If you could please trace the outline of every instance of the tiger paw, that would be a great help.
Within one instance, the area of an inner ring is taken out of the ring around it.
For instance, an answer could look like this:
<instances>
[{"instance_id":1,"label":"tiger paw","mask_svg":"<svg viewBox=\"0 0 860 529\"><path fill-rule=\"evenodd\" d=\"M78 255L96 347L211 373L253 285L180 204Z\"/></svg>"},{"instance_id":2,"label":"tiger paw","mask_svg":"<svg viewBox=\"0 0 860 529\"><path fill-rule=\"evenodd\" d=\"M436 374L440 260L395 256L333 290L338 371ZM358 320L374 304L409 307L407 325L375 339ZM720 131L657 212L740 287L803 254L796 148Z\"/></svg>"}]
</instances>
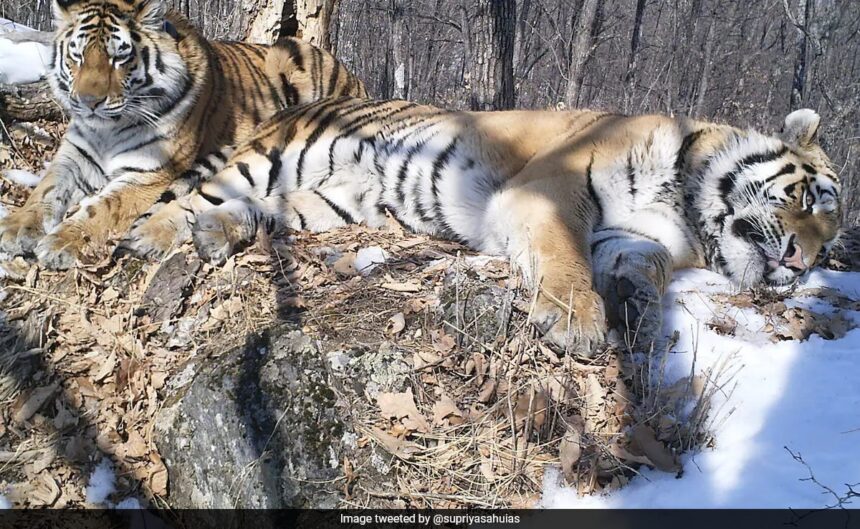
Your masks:
<instances>
[{"instance_id":1,"label":"tiger paw","mask_svg":"<svg viewBox=\"0 0 860 529\"><path fill-rule=\"evenodd\" d=\"M606 301L609 306L608 314L610 325L618 330L622 338L622 346L639 350L646 350L650 348L658 341L662 327L662 312L661 297L657 289L645 276L639 275L617 277Z\"/></svg>"},{"instance_id":2,"label":"tiger paw","mask_svg":"<svg viewBox=\"0 0 860 529\"><path fill-rule=\"evenodd\" d=\"M174 204L168 204L157 209L153 209L139 218L133 225L129 232L120 242L115 251L115 255L133 255L144 259L153 261L162 259L171 251L190 239L192 217L190 213L179 208Z\"/></svg>"},{"instance_id":3,"label":"tiger paw","mask_svg":"<svg viewBox=\"0 0 860 529\"><path fill-rule=\"evenodd\" d=\"M0 252L13 256L19 256L33 253L38 243L44 236L41 220L37 214L25 211L20 211L0 220Z\"/></svg>"},{"instance_id":4,"label":"tiger paw","mask_svg":"<svg viewBox=\"0 0 860 529\"><path fill-rule=\"evenodd\" d=\"M193 229L192 238L196 249L201 259L211 264L219 266L224 264L228 258L250 245L257 231L247 227L239 218L234 218L229 212L213 210L199 216Z\"/></svg>"},{"instance_id":5,"label":"tiger paw","mask_svg":"<svg viewBox=\"0 0 860 529\"><path fill-rule=\"evenodd\" d=\"M541 295L532 311L531 322L543 334L543 340L560 352L568 353L585 358L591 358L596 354L605 340L607 330L603 300L594 292L589 291L576 294L571 311L566 310Z\"/></svg>"},{"instance_id":6,"label":"tiger paw","mask_svg":"<svg viewBox=\"0 0 860 529\"><path fill-rule=\"evenodd\" d=\"M62 230L46 235L37 245L35 249L35 254L40 264L47 269L56 270L66 270L72 268L77 263L83 239L79 234L74 234L68 230Z\"/></svg>"}]
</instances>

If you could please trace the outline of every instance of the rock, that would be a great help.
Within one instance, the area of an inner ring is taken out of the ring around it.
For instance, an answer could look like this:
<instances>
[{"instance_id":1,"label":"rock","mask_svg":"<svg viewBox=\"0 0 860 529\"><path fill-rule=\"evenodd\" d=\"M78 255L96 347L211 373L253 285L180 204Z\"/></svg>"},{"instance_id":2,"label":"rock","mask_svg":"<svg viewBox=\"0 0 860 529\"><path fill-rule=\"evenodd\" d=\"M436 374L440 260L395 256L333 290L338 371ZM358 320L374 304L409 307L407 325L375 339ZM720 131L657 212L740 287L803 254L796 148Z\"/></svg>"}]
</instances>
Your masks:
<instances>
[{"instance_id":1,"label":"rock","mask_svg":"<svg viewBox=\"0 0 860 529\"><path fill-rule=\"evenodd\" d=\"M342 486L332 482L342 474L343 440L347 426L335 392L327 355L309 338L288 323L249 339L244 346L214 358L194 359L185 369L186 376L177 376L156 422L155 440L169 470L169 505L176 509L235 508L332 508L338 505Z\"/></svg>"}]
</instances>

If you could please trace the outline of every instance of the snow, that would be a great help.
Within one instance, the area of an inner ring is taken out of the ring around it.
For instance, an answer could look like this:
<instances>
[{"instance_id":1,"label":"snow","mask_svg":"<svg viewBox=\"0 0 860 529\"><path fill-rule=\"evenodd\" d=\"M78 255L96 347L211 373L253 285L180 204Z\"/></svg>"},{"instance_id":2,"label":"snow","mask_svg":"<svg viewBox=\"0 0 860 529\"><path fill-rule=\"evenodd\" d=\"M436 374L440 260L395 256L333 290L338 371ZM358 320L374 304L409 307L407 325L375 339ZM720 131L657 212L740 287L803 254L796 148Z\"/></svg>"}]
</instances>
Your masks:
<instances>
[{"instance_id":1,"label":"snow","mask_svg":"<svg viewBox=\"0 0 860 529\"><path fill-rule=\"evenodd\" d=\"M628 486L610 495L577 497L576 492L561 486L558 471L547 473L542 505L553 508L825 508L836 501L815 483L800 480L809 477L810 468L820 483L844 495L848 484L860 483L860 390L860 329L854 329L839 340L826 341L815 334L805 341L772 342L764 328L767 321L754 309L725 308L712 299L712 294L736 292L726 279L710 272L698 270L679 273L665 299L666 334L677 329L682 336L667 360L668 383L689 374L695 358L695 370L701 373L725 360L734 377L716 397L712 409L715 448L683 456L684 472L681 478L645 468ZM816 271L799 287L795 300L787 300L786 305L805 306L826 314L836 309L803 291L823 287L834 289L853 300L860 299L860 273ZM704 325L716 315L727 312L739 323L735 336L721 336ZM845 317L860 324L860 312L846 312ZM801 455L809 468L794 459L789 451Z\"/></svg>"},{"instance_id":2,"label":"snow","mask_svg":"<svg viewBox=\"0 0 860 529\"><path fill-rule=\"evenodd\" d=\"M49 46L34 42L13 42L0 36L0 83L14 84L35 82L44 77L47 73L51 58L52 51ZM19 25L5 19L0 19L0 33L12 31L26 31L31 29L24 26Z\"/></svg>"},{"instance_id":3,"label":"snow","mask_svg":"<svg viewBox=\"0 0 860 529\"><path fill-rule=\"evenodd\" d=\"M86 502L93 505L103 505L107 503L108 497L116 491L115 484L116 479L112 465L108 459L103 459L94 470L90 477L89 483L86 489Z\"/></svg>"},{"instance_id":4,"label":"snow","mask_svg":"<svg viewBox=\"0 0 860 529\"><path fill-rule=\"evenodd\" d=\"M19 185L26 187L36 187L41 180L43 176L34 174L28 171L19 169L10 169L3 171L3 176L8 180Z\"/></svg>"},{"instance_id":5,"label":"snow","mask_svg":"<svg viewBox=\"0 0 860 529\"><path fill-rule=\"evenodd\" d=\"M7 510L12 509L12 505L10 501L5 497L1 495L0 496L0 510Z\"/></svg>"},{"instance_id":6,"label":"snow","mask_svg":"<svg viewBox=\"0 0 860 529\"><path fill-rule=\"evenodd\" d=\"M129 497L116 504L114 508L120 510L139 510L144 508L138 499L133 497Z\"/></svg>"},{"instance_id":7,"label":"snow","mask_svg":"<svg viewBox=\"0 0 860 529\"><path fill-rule=\"evenodd\" d=\"M115 504L108 500L110 496L116 493L116 478L113 467L109 459L103 459L93 471L90 477L88 486L86 488L86 502L90 505L122 510L136 510L143 509L141 502L136 497L128 497Z\"/></svg>"},{"instance_id":8,"label":"snow","mask_svg":"<svg viewBox=\"0 0 860 529\"><path fill-rule=\"evenodd\" d=\"M365 276L370 275L376 267L386 262L389 256L387 252L380 247L376 246L361 249L357 252L354 263L355 269Z\"/></svg>"}]
</instances>

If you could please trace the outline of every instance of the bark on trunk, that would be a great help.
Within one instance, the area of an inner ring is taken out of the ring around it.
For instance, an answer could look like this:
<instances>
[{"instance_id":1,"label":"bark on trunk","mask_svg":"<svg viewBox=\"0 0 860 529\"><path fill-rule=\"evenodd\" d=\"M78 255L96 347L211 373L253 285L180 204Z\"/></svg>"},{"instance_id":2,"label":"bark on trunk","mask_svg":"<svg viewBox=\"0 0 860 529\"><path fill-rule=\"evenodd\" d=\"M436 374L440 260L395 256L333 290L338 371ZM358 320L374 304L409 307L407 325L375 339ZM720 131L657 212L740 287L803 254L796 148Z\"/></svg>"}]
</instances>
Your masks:
<instances>
[{"instance_id":1,"label":"bark on trunk","mask_svg":"<svg viewBox=\"0 0 860 529\"><path fill-rule=\"evenodd\" d=\"M702 72L697 89L697 96L692 115L701 118L704 106L706 93L708 92L715 42L715 24L714 19L715 13L712 13L708 28L705 45L702 67Z\"/></svg>"},{"instance_id":2,"label":"bark on trunk","mask_svg":"<svg viewBox=\"0 0 860 529\"><path fill-rule=\"evenodd\" d=\"M246 41L263 44L272 44L282 37L295 35L297 31L296 10L296 4L294 0L259 0L255 10L256 14L250 21Z\"/></svg>"},{"instance_id":3,"label":"bark on trunk","mask_svg":"<svg viewBox=\"0 0 860 529\"><path fill-rule=\"evenodd\" d=\"M388 63L388 84L393 98L402 99L408 99L408 77L409 69L405 55L404 28L404 16L405 4L404 0L390 0L389 19L391 31L390 38L390 55Z\"/></svg>"},{"instance_id":4,"label":"bark on trunk","mask_svg":"<svg viewBox=\"0 0 860 529\"><path fill-rule=\"evenodd\" d=\"M298 31L296 36L327 51L331 51L331 40L329 31L331 18L340 0L296 0L296 17L298 21Z\"/></svg>"},{"instance_id":5,"label":"bark on trunk","mask_svg":"<svg viewBox=\"0 0 860 529\"><path fill-rule=\"evenodd\" d=\"M567 105L572 109L579 105L582 86L585 73L585 68L592 54L594 41L599 28L601 0L584 0L576 22L572 46L566 100Z\"/></svg>"},{"instance_id":6,"label":"bark on trunk","mask_svg":"<svg viewBox=\"0 0 860 529\"><path fill-rule=\"evenodd\" d=\"M51 90L46 80L35 83L19 85L0 85L0 118L28 122L40 120L47 120L58 121L63 119L64 114L58 103L53 99Z\"/></svg>"},{"instance_id":7,"label":"bark on trunk","mask_svg":"<svg viewBox=\"0 0 860 529\"><path fill-rule=\"evenodd\" d=\"M790 109L795 110L802 107L805 93L807 70L807 62L808 40L807 34L811 4L808 0L797 0L797 15L792 20L796 28L797 35L795 41L795 61L791 95L790 96ZM785 3L786 12L791 18L791 13L786 0Z\"/></svg>"},{"instance_id":8,"label":"bark on trunk","mask_svg":"<svg viewBox=\"0 0 860 529\"><path fill-rule=\"evenodd\" d=\"M642 34L642 26L646 4L646 0L637 0L633 29L631 39L631 49L625 76L625 105L627 111L632 104L632 94L634 93L635 85L636 72L638 65L638 57Z\"/></svg>"},{"instance_id":9,"label":"bark on trunk","mask_svg":"<svg viewBox=\"0 0 860 529\"><path fill-rule=\"evenodd\" d=\"M470 107L474 110L499 110L513 108L514 103L513 53L516 30L516 4L514 0L478 0L477 5L477 13L471 22L464 16L463 22L470 82Z\"/></svg>"}]
</instances>

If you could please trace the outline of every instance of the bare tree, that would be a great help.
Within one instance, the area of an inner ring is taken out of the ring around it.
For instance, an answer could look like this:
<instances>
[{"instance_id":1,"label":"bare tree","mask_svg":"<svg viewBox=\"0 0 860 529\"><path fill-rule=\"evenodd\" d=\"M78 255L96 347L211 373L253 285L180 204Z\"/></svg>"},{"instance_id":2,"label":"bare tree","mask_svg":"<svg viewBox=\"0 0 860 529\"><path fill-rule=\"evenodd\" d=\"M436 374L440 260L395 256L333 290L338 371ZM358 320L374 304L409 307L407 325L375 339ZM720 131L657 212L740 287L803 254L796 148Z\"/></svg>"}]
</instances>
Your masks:
<instances>
[{"instance_id":1,"label":"bare tree","mask_svg":"<svg viewBox=\"0 0 860 529\"><path fill-rule=\"evenodd\" d=\"M599 30L603 0L584 0L576 21L570 57L569 75L566 96L566 102L569 107L575 107L579 105L586 65L593 53L595 37Z\"/></svg>"},{"instance_id":2,"label":"bare tree","mask_svg":"<svg viewBox=\"0 0 860 529\"><path fill-rule=\"evenodd\" d=\"M811 0L797 0L797 14L793 15L787 0L783 0L784 10L796 29L794 70L790 100L790 108L794 110L800 108L803 104L806 85L808 52L808 32L810 20L810 12L812 4Z\"/></svg>"},{"instance_id":3,"label":"bare tree","mask_svg":"<svg viewBox=\"0 0 860 529\"><path fill-rule=\"evenodd\" d=\"M406 58L406 46L404 42L404 18L405 4L404 0L390 0L389 14L390 32L390 42L389 46L390 56L387 66L388 79L387 83L390 88L392 97L400 99L408 99L408 78L409 70Z\"/></svg>"},{"instance_id":4,"label":"bare tree","mask_svg":"<svg viewBox=\"0 0 860 529\"><path fill-rule=\"evenodd\" d=\"M250 21L246 41L265 44L272 44L282 37L295 35L298 29L296 15L296 5L294 1L286 0L256 0L255 5L251 11L255 15Z\"/></svg>"},{"instance_id":5,"label":"bare tree","mask_svg":"<svg viewBox=\"0 0 860 529\"><path fill-rule=\"evenodd\" d=\"M295 0L295 11L298 22L298 29L296 36L325 50L331 50L330 26L332 17L340 0Z\"/></svg>"},{"instance_id":6,"label":"bare tree","mask_svg":"<svg viewBox=\"0 0 860 529\"><path fill-rule=\"evenodd\" d=\"M514 0L478 0L477 11L471 20L463 6L463 30L465 34L467 62L469 66L470 98L470 107L474 110L496 110L514 108L514 96L513 60L516 29L516 4Z\"/></svg>"},{"instance_id":7,"label":"bare tree","mask_svg":"<svg viewBox=\"0 0 860 529\"><path fill-rule=\"evenodd\" d=\"M625 74L625 112L632 106L632 99L635 87L636 72L638 65L639 51L642 35L642 28L646 4L646 0L637 0L632 33L631 38L630 53L627 65L627 70Z\"/></svg>"}]
</instances>

